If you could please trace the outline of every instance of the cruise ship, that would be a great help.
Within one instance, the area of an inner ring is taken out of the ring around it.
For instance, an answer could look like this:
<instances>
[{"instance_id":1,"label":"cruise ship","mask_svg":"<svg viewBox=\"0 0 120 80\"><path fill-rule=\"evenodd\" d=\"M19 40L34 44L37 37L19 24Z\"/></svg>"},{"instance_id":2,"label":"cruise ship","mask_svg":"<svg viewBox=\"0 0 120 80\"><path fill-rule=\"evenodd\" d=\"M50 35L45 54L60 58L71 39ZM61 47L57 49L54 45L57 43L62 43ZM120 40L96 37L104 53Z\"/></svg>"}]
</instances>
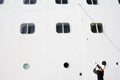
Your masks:
<instances>
[{"instance_id":1,"label":"cruise ship","mask_svg":"<svg viewBox=\"0 0 120 80\"><path fill-rule=\"evenodd\" d=\"M94 73L95 67L98 71L100 69L95 66L100 66L104 70L104 74L102 77L106 80L120 80L120 22L120 0L0 0L0 80L99 80L98 75Z\"/></svg>"}]
</instances>

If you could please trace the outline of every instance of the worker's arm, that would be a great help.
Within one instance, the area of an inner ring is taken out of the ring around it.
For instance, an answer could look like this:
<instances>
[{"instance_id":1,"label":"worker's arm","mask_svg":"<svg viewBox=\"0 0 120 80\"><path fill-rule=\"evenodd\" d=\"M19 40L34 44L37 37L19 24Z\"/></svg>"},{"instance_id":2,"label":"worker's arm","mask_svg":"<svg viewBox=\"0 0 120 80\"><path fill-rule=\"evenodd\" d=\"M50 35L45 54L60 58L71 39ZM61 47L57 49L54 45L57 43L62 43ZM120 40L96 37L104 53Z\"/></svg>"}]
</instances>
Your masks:
<instances>
[{"instance_id":1,"label":"worker's arm","mask_svg":"<svg viewBox=\"0 0 120 80\"><path fill-rule=\"evenodd\" d=\"M95 67L93 71L96 75L98 72Z\"/></svg>"}]
</instances>

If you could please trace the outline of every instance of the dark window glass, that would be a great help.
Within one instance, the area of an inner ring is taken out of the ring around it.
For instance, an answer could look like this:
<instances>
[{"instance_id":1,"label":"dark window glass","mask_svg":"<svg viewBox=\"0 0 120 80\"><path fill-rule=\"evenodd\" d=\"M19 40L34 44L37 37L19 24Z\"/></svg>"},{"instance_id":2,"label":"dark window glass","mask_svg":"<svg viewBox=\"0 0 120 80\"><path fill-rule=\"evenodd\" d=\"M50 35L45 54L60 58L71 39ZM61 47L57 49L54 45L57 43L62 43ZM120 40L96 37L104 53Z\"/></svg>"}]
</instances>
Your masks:
<instances>
[{"instance_id":1,"label":"dark window glass","mask_svg":"<svg viewBox=\"0 0 120 80\"><path fill-rule=\"evenodd\" d=\"M88 5L89 4L92 4L92 1L91 0L87 0Z\"/></svg>"},{"instance_id":2,"label":"dark window glass","mask_svg":"<svg viewBox=\"0 0 120 80\"><path fill-rule=\"evenodd\" d=\"M101 23L99 23L97 24L98 30L98 32L101 33L103 32L103 27Z\"/></svg>"},{"instance_id":3,"label":"dark window glass","mask_svg":"<svg viewBox=\"0 0 120 80\"><path fill-rule=\"evenodd\" d=\"M64 4L67 4L68 2L68 0L62 0L63 5Z\"/></svg>"},{"instance_id":4,"label":"dark window glass","mask_svg":"<svg viewBox=\"0 0 120 80\"><path fill-rule=\"evenodd\" d=\"M61 0L56 0L57 5L58 4L61 4Z\"/></svg>"},{"instance_id":5,"label":"dark window glass","mask_svg":"<svg viewBox=\"0 0 120 80\"><path fill-rule=\"evenodd\" d=\"M3 4L4 0L0 0L0 4Z\"/></svg>"},{"instance_id":6,"label":"dark window glass","mask_svg":"<svg viewBox=\"0 0 120 80\"><path fill-rule=\"evenodd\" d=\"M64 68L69 68L69 63L67 62L64 63Z\"/></svg>"},{"instance_id":7,"label":"dark window glass","mask_svg":"<svg viewBox=\"0 0 120 80\"><path fill-rule=\"evenodd\" d=\"M69 33L70 31L70 27L68 23L64 23L64 33Z\"/></svg>"},{"instance_id":8,"label":"dark window glass","mask_svg":"<svg viewBox=\"0 0 120 80\"><path fill-rule=\"evenodd\" d=\"M59 33L63 33L62 24L63 23L57 23L56 27L56 31Z\"/></svg>"},{"instance_id":9,"label":"dark window glass","mask_svg":"<svg viewBox=\"0 0 120 80\"><path fill-rule=\"evenodd\" d=\"M86 0L88 4L93 5L97 5L98 4L98 0Z\"/></svg>"},{"instance_id":10,"label":"dark window glass","mask_svg":"<svg viewBox=\"0 0 120 80\"><path fill-rule=\"evenodd\" d=\"M56 28L56 32L61 33L69 33L70 31L70 27L69 23L57 23Z\"/></svg>"},{"instance_id":11,"label":"dark window glass","mask_svg":"<svg viewBox=\"0 0 120 80\"><path fill-rule=\"evenodd\" d=\"M36 4L36 0L23 0L23 3L26 4Z\"/></svg>"},{"instance_id":12,"label":"dark window glass","mask_svg":"<svg viewBox=\"0 0 120 80\"><path fill-rule=\"evenodd\" d=\"M27 32L27 24L22 24L21 27L20 31L22 34L26 34Z\"/></svg>"},{"instance_id":13,"label":"dark window glass","mask_svg":"<svg viewBox=\"0 0 120 80\"><path fill-rule=\"evenodd\" d=\"M35 25L32 23L25 23L21 25L20 33L21 32L23 34L31 34L35 32Z\"/></svg>"},{"instance_id":14,"label":"dark window glass","mask_svg":"<svg viewBox=\"0 0 120 80\"><path fill-rule=\"evenodd\" d=\"M120 3L120 0L117 1Z\"/></svg>"},{"instance_id":15,"label":"dark window glass","mask_svg":"<svg viewBox=\"0 0 120 80\"><path fill-rule=\"evenodd\" d=\"M23 3L25 4L29 4L29 0L24 0Z\"/></svg>"},{"instance_id":16,"label":"dark window glass","mask_svg":"<svg viewBox=\"0 0 120 80\"><path fill-rule=\"evenodd\" d=\"M103 27L102 23L91 23L91 31L94 33L103 33Z\"/></svg>"},{"instance_id":17,"label":"dark window glass","mask_svg":"<svg viewBox=\"0 0 120 80\"><path fill-rule=\"evenodd\" d=\"M57 4L68 4L68 0L55 0Z\"/></svg>"},{"instance_id":18,"label":"dark window glass","mask_svg":"<svg viewBox=\"0 0 120 80\"><path fill-rule=\"evenodd\" d=\"M36 2L36 0L30 0L30 4L35 4Z\"/></svg>"},{"instance_id":19,"label":"dark window glass","mask_svg":"<svg viewBox=\"0 0 120 80\"><path fill-rule=\"evenodd\" d=\"M29 24L28 25L28 34L34 33L35 29L35 25L31 23Z\"/></svg>"},{"instance_id":20,"label":"dark window glass","mask_svg":"<svg viewBox=\"0 0 120 80\"><path fill-rule=\"evenodd\" d=\"M98 4L98 1L97 0L93 0L93 4Z\"/></svg>"},{"instance_id":21,"label":"dark window glass","mask_svg":"<svg viewBox=\"0 0 120 80\"><path fill-rule=\"evenodd\" d=\"M96 23L92 23L91 26L91 30L93 33L97 33Z\"/></svg>"}]
</instances>

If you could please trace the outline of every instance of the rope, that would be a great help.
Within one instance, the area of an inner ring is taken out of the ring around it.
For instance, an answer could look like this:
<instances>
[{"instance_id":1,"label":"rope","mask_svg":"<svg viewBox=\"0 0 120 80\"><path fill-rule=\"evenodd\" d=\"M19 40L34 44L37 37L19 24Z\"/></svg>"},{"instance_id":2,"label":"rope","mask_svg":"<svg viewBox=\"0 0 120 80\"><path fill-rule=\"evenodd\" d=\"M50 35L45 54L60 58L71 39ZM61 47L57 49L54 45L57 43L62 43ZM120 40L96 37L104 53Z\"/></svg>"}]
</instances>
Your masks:
<instances>
[{"instance_id":1,"label":"rope","mask_svg":"<svg viewBox=\"0 0 120 80\"><path fill-rule=\"evenodd\" d=\"M106 38L112 45L118 52L119 54L120 52L120 50L114 43L107 35L108 34L103 33L103 34ZM83 8L81 4L78 4L80 7L82 9L92 22L95 22L85 9ZM120 58L120 53L117 59L119 62Z\"/></svg>"}]
</instances>

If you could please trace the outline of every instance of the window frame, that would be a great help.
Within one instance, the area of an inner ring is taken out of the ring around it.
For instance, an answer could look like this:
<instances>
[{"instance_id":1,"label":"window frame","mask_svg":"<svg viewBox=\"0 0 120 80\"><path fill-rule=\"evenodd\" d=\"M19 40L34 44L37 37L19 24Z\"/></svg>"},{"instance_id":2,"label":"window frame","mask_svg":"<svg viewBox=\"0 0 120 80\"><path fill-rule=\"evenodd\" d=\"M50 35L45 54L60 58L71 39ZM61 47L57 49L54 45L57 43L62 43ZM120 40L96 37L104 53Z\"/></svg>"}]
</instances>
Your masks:
<instances>
[{"instance_id":1,"label":"window frame","mask_svg":"<svg viewBox=\"0 0 120 80\"><path fill-rule=\"evenodd\" d=\"M91 32L94 33L103 33L103 24L101 23L91 23L90 26L91 28Z\"/></svg>"},{"instance_id":2,"label":"window frame","mask_svg":"<svg viewBox=\"0 0 120 80\"><path fill-rule=\"evenodd\" d=\"M21 23L20 29L20 33L23 34L33 34L35 31L35 24L33 23L23 23L22 25Z\"/></svg>"},{"instance_id":3,"label":"window frame","mask_svg":"<svg viewBox=\"0 0 120 80\"><path fill-rule=\"evenodd\" d=\"M56 4L68 4L68 0L55 0Z\"/></svg>"},{"instance_id":4,"label":"window frame","mask_svg":"<svg viewBox=\"0 0 120 80\"><path fill-rule=\"evenodd\" d=\"M66 22L67 23L57 23L56 26L56 32L59 33L70 33L70 24Z\"/></svg>"},{"instance_id":5,"label":"window frame","mask_svg":"<svg viewBox=\"0 0 120 80\"><path fill-rule=\"evenodd\" d=\"M37 0L23 0L23 3L26 5L33 5L37 3Z\"/></svg>"},{"instance_id":6,"label":"window frame","mask_svg":"<svg viewBox=\"0 0 120 80\"><path fill-rule=\"evenodd\" d=\"M92 5L98 5L99 1L98 3L98 0L86 0L87 4Z\"/></svg>"}]
</instances>

